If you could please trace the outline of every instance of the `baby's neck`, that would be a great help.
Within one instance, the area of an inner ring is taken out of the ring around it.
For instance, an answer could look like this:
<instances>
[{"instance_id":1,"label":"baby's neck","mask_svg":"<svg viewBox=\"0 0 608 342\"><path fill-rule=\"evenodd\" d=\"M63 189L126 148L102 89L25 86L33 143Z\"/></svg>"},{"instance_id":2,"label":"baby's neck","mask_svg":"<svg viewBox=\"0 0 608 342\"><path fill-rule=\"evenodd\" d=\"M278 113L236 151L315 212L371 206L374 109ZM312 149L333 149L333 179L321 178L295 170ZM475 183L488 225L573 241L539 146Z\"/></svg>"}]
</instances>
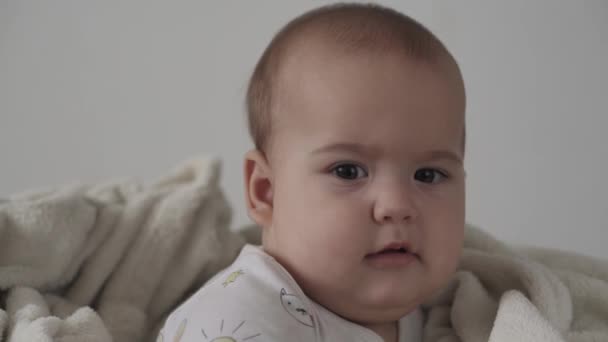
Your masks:
<instances>
[{"instance_id":1,"label":"baby's neck","mask_svg":"<svg viewBox=\"0 0 608 342\"><path fill-rule=\"evenodd\" d=\"M382 338L384 342L398 342L398 337L399 333L398 328L398 322L392 322L388 323L384 323L366 324L364 326L369 329L373 331L377 334Z\"/></svg>"}]
</instances>

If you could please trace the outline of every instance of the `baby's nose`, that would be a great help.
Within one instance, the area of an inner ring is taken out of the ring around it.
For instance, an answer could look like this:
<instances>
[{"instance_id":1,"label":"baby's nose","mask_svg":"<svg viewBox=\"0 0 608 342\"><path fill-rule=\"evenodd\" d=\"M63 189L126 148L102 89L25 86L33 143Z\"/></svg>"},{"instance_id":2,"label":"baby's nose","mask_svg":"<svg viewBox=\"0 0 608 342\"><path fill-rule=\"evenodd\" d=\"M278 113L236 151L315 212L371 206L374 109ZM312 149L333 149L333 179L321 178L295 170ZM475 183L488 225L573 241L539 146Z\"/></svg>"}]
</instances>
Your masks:
<instances>
[{"instance_id":1,"label":"baby's nose","mask_svg":"<svg viewBox=\"0 0 608 342\"><path fill-rule=\"evenodd\" d=\"M393 191L390 193L386 193L377 200L374 206L374 210L373 214L375 221L381 223L410 221L415 219L418 215L418 214L411 196L404 191Z\"/></svg>"}]
</instances>

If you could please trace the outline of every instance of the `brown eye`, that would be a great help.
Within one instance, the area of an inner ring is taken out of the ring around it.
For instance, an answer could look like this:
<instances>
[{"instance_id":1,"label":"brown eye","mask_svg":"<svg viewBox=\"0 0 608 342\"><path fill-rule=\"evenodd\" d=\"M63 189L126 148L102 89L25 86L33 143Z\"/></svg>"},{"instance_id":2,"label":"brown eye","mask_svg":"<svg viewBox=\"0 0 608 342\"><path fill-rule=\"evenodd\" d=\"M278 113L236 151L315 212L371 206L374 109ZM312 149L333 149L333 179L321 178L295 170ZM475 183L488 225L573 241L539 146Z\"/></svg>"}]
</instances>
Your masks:
<instances>
[{"instance_id":1,"label":"brown eye","mask_svg":"<svg viewBox=\"0 0 608 342\"><path fill-rule=\"evenodd\" d=\"M424 168L416 171L414 176L415 180L419 181L420 182L433 184L438 182L447 177L444 173L438 170L430 168Z\"/></svg>"},{"instance_id":2,"label":"brown eye","mask_svg":"<svg viewBox=\"0 0 608 342\"><path fill-rule=\"evenodd\" d=\"M365 170L359 166L352 164L340 164L333 168L332 171L333 174L342 179L349 180L353 180L357 179L361 177L367 176Z\"/></svg>"}]
</instances>

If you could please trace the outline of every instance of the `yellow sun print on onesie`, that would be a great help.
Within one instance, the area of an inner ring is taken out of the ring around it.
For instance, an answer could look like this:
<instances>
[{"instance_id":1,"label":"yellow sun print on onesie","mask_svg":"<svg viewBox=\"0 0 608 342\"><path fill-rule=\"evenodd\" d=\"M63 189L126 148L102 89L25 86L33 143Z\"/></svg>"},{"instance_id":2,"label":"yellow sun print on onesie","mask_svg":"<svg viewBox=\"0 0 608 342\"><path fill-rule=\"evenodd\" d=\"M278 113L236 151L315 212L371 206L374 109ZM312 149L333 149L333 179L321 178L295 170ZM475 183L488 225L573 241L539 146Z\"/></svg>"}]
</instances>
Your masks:
<instances>
[{"instance_id":1,"label":"yellow sun print on onesie","mask_svg":"<svg viewBox=\"0 0 608 342\"><path fill-rule=\"evenodd\" d=\"M226 287L230 284L235 282L240 276L244 275L244 273L242 269L240 269L228 275L224 282L221 284L225 287Z\"/></svg>"},{"instance_id":2,"label":"yellow sun print on onesie","mask_svg":"<svg viewBox=\"0 0 608 342\"><path fill-rule=\"evenodd\" d=\"M261 333L257 333L249 334L242 338L238 337L235 335L240 328L243 327L246 321L241 321L232 331L229 335L224 335L224 320L222 320L220 324L219 335L215 335L218 337L208 337L204 329L201 329L201 332L205 339L205 341L214 342L244 342L251 341L253 342L255 338L261 336Z\"/></svg>"}]
</instances>

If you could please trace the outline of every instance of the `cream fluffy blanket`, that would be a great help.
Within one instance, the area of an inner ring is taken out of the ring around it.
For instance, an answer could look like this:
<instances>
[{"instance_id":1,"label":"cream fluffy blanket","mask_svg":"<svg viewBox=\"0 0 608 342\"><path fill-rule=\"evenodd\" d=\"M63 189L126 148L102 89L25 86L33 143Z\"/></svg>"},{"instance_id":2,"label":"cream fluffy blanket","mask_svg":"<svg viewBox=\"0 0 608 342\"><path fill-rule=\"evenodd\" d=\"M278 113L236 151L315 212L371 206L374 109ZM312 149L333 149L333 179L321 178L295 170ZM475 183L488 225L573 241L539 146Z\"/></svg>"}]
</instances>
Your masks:
<instances>
[{"instance_id":1,"label":"cream fluffy blanket","mask_svg":"<svg viewBox=\"0 0 608 342\"><path fill-rule=\"evenodd\" d=\"M551 341L591 342L608 341L608 261L600 260L570 252L543 248L511 246L472 226L467 226L464 248L458 272L450 285L441 293L424 305L427 317L424 334L426 341L506 342Z\"/></svg>"},{"instance_id":2,"label":"cream fluffy blanket","mask_svg":"<svg viewBox=\"0 0 608 342\"><path fill-rule=\"evenodd\" d=\"M220 172L219 163L211 158L188 161L154 184L145 187L135 180L92 185L76 185L18 195L0 202L0 290L5 297L0 306L0 341L17 342L63 341L122 342L154 341L158 330L165 317L173 308L207 279L233 260L244 243L243 239L229 230L231 212L218 185Z\"/></svg>"},{"instance_id":3,"label":"cream fluffy blanket","mask_svg":"<svg viewBox=\"0 0 608 342\"><path fill-rule=\"evenodd\" d=\"M159 181L147 186L134 181L89 185L75 185L17 195L0 201L0 342L42 342L61 341L130 342L153 341L166 315L206 280L233 260L245 242L243 236L253 243L259 237L257 232L235 233L229 230L230 210L218 185L220 170L218 161L202 158L187 162ZM424 341L504 342L521 341L608 341L608 262L562 251L510 246L473 227L467 227L465 247L459 271L451 284L423 307L426 316Z\"/></svg>"}]
</instances>

